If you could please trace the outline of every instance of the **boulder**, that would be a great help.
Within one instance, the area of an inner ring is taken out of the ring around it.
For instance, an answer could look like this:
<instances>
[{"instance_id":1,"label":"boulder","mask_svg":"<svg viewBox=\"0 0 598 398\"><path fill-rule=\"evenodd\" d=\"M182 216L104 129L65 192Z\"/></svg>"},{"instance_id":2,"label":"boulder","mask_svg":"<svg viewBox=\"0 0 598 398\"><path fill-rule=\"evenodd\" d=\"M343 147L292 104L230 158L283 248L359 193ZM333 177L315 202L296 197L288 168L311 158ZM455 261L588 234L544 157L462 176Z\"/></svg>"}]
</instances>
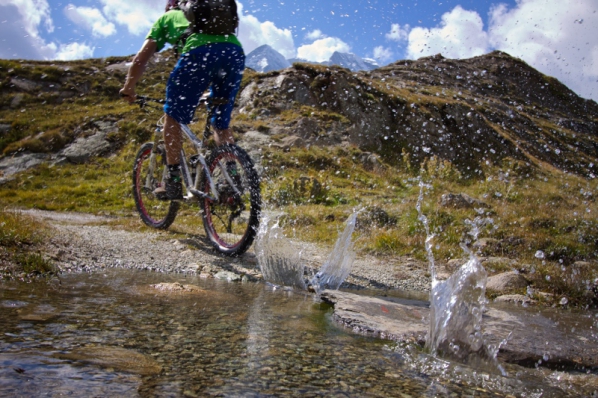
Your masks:
<instances>
[{"instance_id":1,"label":"boulder","mask_svg":"<svg viewBox=\"0 0 598 398\"><path fill-rule=\"evenodd\" d=\"M38 165L45 162L50 159L50 155L46 154L32 153L26 153L0 159L0 183L7 181L10 176Z\"/></svg>"},{"instance_id":2,"label":"boulder","mask_svg":"<svg viewBox=\"0 0 598 398\"><path fill-rule=\"evenodd\" d=\"M64 157L73 163L79 164L87 162L92 157L106 154L113 147L109 140L109 135L119 130L114 122L96 121L89 135L83 135L78 138L71 144L62 150L59 155Z\"/></svg>"},{"instance_id":3,"label":"boulder","mask_svg":"<svg viewBox=\"0 0 598 398\"><path fill-rule=\"evenodd\" d=\"M490 306L483 316L482 332L486 344L500 345L498 360L505 362L525 365L532 364L561 369L565 368L590 369L598 367L598 344L591 328L585 327L570 328L580 318L572 313L570 321L563 321L564 313L559 316L560 321L556 321L551 314L551 309L539 310L535 308L533 313L522 311L513 312L510 308L506 310L501 306ZM430 312L428 303L396 299L384 299L331 290L326 290L321 293L321 299L334 305L333 320L356 333L403 342L411 342L424 346L428 330Z\"/></svg>"},{"instance_id":4,"label":"boulder","mask_svg":"<svg viewBox=\"0 0 598 398\"><path fill-rule=\"evenodd\" d=\"M524 288L528 286L528 282L523 275L516 271L510 271L512 272L507 272L488 277L486 287L487 290L499 292L508 292Z\"/></svg>"}]
</instances>

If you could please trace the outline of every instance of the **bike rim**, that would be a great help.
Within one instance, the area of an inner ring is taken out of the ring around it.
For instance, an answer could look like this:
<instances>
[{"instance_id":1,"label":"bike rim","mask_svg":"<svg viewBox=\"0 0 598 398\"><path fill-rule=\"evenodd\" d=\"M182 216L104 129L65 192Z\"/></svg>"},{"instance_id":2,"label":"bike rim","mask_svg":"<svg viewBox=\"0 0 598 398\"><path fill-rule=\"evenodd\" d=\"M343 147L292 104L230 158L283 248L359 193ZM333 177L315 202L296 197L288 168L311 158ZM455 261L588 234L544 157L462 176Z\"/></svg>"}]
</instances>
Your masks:
<instances>
[{"instance_id":1,"label":"bike rim","mask_svg":"<svg viewBox=\"0 0 598 398\"><path fill-rule=\"evenodd\" d=\"M143 179L145 176L143 175L147 168L147 163L152 152L152 148L148 147L137 159L135 174L136 181L135 186L136 194L138 198L137 205L139 211L146 222L154 226L160 225L168 215L170 203L163 201L159 201L148 191L154 191L152 190L158 186L153 186L144 188L144 183ZM148 192L144 192L146 188Z\"/></svg>"},{"instance_id":2,"label":"bike rim","mask_svg":"<svg viewBox=\"0 0 598 398\"><path fill-rule=\"evenodd\" d=\"M217 203L209 199L204 199L205 220L210 237L213 242L225 250L234 251L242 245L246 239L250 229L251 211L251 207L250 194L248 186L246 173L240 161L236 155L231 153L223 153L214 159L208 166L215 181L218 181L218 160L224 164L228 161L234 160L239 171L242 171L242 178L244 189L241 201L245 205L245 209L239 217L235 219L233 230L228 231L225 226L227 219L234 210L230 197L220 198L222 203ZM208 194L210 189L207 183L204 187L204 192Z\"/></svg>"}]
</instances>

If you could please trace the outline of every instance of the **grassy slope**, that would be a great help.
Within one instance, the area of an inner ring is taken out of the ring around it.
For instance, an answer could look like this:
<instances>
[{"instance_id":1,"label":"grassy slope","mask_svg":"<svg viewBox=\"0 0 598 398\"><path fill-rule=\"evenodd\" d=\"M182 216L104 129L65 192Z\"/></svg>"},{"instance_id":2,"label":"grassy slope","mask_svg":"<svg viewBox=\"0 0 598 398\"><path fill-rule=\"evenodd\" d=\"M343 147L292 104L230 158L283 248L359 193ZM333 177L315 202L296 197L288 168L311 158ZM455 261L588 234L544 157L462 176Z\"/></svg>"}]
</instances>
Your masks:
<instances>
[{"instance_id":1,"label":"grassy slope","mask_svg":"<svg viewBox=\"0 0 598 398\"><path fill-rule=\"evenodd\" d=\"M557 299L566 294L572 304L591 305L587 284L597 277L598 231L595 180L581 178L549 167L533 171L516 162L506 162L500 167L486 167L483 179L464 179L450 163L433 158L426 160L416 171L406 155L396 165L381 171L366 171L359 160L360 150L356 148L339 148L331 150L313 147L288 151L264 147L263 164L266 168L263 190L267 206L285 211L284 225L289 232L302 239L332 246L348 215L356 209L365 209L366 220L356 234L358 250L382 256L405 255L425 260L424 242L427 236L416 210L421 181L426 183L422 206L434 236L434 253L439 263L464 256L459 243L471 239L469 222L480 224L480 238L496 238L501 244L488 245L483 255L517 258L519 270L525 271L536 289L555 294ZM0 149L8 156L17 151L45 148L50 152L74 139L73 130L94 119L107 118L118 121L120 132L115 138L121 149L112 157L95 159L88 165L70 165L42 166L20 175L0 188L0 205L120 215L126 224L136 219L130 188L131 164L138 145L150 137L159 112L148 113L122 103L116 96L125 75L104 72L105 65L122 59L104 61L91 60L68 64L28 63L27 67L16 61L0 61L0 79L4 92L0 114L0 124L12 125L11 133L0 137ZM21 92L9 88L10 79L16 76L60 85L65 90L76 94L59 100L57 95L40 90L24 94L18 107L11 107L10 103ZM439 204L440 196L448 192L468 194L491 205L487 210L443 208ZM161 96L167 71L171 66L172 60L150 70L139 87L148 95ZM259 119L239 118L233 125L236 131L267 129ZM180 231L198 232L200 228L186 230L189 223L183 217L176 222ZM497 263L489 274L512 268L506 263ZM299 116L288 112L280 116L283 122ZM245 76L245 84L256 77L250 70ZM545 259L536 258L539 250L545 253ZM590 263L573 265L576 260ZM86 84L90 89L76 88Z\"/></svg>"}]
</instances>

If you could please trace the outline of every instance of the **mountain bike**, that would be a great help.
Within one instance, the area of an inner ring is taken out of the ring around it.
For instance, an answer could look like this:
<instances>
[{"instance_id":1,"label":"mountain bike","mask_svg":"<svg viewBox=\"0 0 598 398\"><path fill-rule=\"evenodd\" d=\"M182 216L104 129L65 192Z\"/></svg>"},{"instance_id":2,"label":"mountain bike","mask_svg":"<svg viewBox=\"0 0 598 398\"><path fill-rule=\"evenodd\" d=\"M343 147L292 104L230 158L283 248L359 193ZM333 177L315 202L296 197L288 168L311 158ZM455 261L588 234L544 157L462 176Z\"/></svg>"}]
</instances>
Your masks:
<instances>
[{"instance_id":1,"label":"mountain bike","mask_svg":"<svg viewBox=\"0 0 598 398\"><path fill-rule=\"evenodd\" d=\"M165 144L163 138L163 115L157 123L153 141L143 144L138 151L134 162L132 179L133 183L133 194L137 210L144 223L152 228L166 229L173 223L182 204L199 205L204 228L210 242L215 249L228 256L237 256L249 249L258 230L261 207L260 179L248 154L241 148L234 144L224 144L209 151L204 143L212 133L210 120L212 115L210 111L217 100L203 96L198 107L204 106L207 110L207 118L202 140L196 136L187 125L180 124L185 143L181 152L181 173L185 192L183 200L166 201L156 196L153 191L164 184L167 173ZM142 96L138 96L135 102L142 108L147 107L149 102L163 104L164 100ZM184 146L191 146L195 153L188 157L185 153Z\"/></svg>"}]
</instances>

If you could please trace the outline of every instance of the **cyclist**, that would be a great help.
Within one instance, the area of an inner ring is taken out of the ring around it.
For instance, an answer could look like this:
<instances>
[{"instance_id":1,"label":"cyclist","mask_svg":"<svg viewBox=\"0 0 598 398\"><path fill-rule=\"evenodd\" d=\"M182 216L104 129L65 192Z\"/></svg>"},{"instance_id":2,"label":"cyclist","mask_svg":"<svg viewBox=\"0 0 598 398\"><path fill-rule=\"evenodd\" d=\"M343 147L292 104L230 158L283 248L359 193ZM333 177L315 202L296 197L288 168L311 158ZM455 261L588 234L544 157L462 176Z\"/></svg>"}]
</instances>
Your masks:
<instances>
[{"instance_id":1,"label":"cyclist","mask_svg":"<svg viewBox=\"0 0 598 398\"><path fill-rule=\"evenodd\" d=\"M180 57L168 80L166 90L164 137L169 176L165 179L165 184L154 191L158 199L171 200L183 200L180 164L180 157L182 138L179 123L190 124L202 94L209 88L213 98L223 98L229 101L224 104L215 104L212 113L211 123L214 128L214 138L216 145L234 142L232 133L229 129L230 119L235 97L239 89L244 69L245 55L241 44L235 35L213 35L201 33L192 33L184 42ZM128 72L124 86L120 91L121 96L130 103L134 102L136 97L135 88L145 69L150 58L167 44L178 45L185 34L189 23L179 5L179 0L168 0L164 14L154 23L142 47L136 55Z\"/></svg>"}]
</instances>

